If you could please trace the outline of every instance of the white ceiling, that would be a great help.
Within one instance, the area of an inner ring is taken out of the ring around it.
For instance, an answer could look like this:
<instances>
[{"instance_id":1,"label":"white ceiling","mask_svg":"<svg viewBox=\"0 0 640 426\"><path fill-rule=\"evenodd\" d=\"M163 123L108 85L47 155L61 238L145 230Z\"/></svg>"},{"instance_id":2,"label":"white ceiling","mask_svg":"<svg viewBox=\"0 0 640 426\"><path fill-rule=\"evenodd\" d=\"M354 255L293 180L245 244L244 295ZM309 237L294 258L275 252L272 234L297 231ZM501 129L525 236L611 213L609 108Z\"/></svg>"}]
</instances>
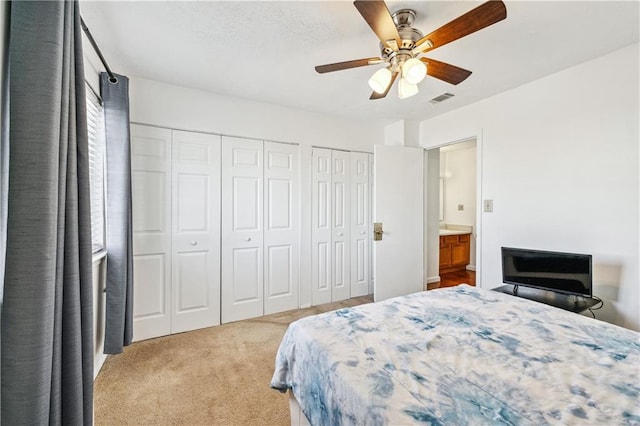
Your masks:
<instances>
[{"instance_id":1,"label":"white ceiling","mask_svg":"<svg viewBox=\"0 0 640 426\"><path fill-rule=\"evenodd\" d=\"M81 13L112 69L120 74L170 83L226 95L351 118L369 120L426 119L543 77L639 41L639 2L587 1L553 2L531 1L506 2L507 16L505 20L429 53L429 57L472 70L473 75L456 87L428 76L420 85L420 94L404 100L397 99L396 85L385 99L371 101L367 79L381 66L371 66L320 75L314 71L315 65L379 56L378 40L350 1L327 1L141 2L89 2L81 2ZM422 1L418 2L388 1L387 5L392 12L401 8L412 8L418 13L414 27L426 34L479 5L479 1ZM428 101L445 92L452 92L456 96L436 106ZM617 77L614 69L609 75L602 75L602 83Z\"/></svg>"}]
</instances>

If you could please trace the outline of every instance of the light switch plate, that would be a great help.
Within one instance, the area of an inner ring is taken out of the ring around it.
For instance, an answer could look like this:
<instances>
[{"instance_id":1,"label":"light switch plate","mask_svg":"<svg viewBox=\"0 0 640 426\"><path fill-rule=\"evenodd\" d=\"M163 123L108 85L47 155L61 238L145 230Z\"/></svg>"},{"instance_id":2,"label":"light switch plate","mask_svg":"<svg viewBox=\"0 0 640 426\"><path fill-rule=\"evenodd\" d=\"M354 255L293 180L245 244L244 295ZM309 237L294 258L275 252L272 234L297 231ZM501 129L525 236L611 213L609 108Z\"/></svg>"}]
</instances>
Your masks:
<instances>
[{"instance_id":1,"label":"light switch plate","mask_svg":"<svg viewBox=\"0 0 640 426\"><path fill-rule=\"evenodd\" d=\"M493 200L484 200L483 204L483 208L484 212L493 212Z\"/></svg>"},{"instance_id":2,"label":"light switch plate","mask_svg":"<svg viewBox=\"0 0 640 426\"><path fill-rule=\"evenodd\" d=\"M457 209L458 207L458 211L463 211L464 209L464 205L462 204L458 204Z\"/></svg>"}]
</instances>

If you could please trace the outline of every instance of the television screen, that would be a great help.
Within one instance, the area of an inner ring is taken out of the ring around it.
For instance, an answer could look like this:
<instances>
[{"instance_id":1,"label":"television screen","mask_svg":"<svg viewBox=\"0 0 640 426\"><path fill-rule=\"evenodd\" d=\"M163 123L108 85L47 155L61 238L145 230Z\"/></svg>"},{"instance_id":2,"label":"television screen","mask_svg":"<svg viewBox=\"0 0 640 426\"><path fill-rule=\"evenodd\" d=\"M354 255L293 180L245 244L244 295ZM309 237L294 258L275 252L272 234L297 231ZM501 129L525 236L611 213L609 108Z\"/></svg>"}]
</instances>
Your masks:
<instances>
[{"instance_id":1,"label":"television screen","mask_svg":"<svg viewBox=\"0 0 640 426\"><path fill-rule=\"evenodd\" d=\"M568 253L502 247L502 261L503 283L531 287L563 293L590 297L592 293L592 255Z\"/></svg>"}]
</instances>

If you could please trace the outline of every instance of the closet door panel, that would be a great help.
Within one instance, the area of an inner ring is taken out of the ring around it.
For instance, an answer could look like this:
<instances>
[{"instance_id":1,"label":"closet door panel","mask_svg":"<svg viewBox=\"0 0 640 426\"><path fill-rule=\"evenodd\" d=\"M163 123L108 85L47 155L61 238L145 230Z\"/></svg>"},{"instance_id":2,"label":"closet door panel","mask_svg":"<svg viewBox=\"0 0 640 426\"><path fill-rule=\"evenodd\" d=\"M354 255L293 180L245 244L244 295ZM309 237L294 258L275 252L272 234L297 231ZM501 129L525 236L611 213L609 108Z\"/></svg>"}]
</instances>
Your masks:
<instances>
[{"instance_id":1,"label":"closet door panel","mask_svg":"<svg viewBox=\"0 0 640 426\"><path fill-rule=\"evenodd\" d=\"M134 267L134 337L139 340L149 337L142 337L152 334L163 332L169 333L169 327L164 327L164 322L168 316L166 307L167 297L167 292L165 286L168 280L166 276L166 264L169 263L165 254L159 253L153 254L140 254L134 255L133 265ZM135 334L141 323L154 321L158 321L159 328L155 333L151 332Z\"/></svg>"},{"instance_id":2,"label":"closet door panel","mask_svg":"<svg viewBox=\"0 0 640 426\"><path fill-rule=\"evenodd\" d=\"M369 254L370 249L368 228L370 220L369 210L370 206L369 167L369 159L367 153L359 153L351 152L351 266L350 270L351 274L351 297L362 296L368 294L370 269Z\"/></svg>"},{"instance_id":3,"label":"closet door panel","mask_svg":"<svg viewBox=\"0 0 640 426\"><path fill-rule=\"evenodd\" d=\"M264 313L268 314L298 308L299 270L299 195L298 146L271 142L264 142L264 267Z\"/></svg>"},{"instance_id":4,"label":"closet door panel","mask_svg":"<svg viewBox=\"0 0 640 426\"><path fill-rule=\"evenodd\" d=\"M259 269L261 261L260 257L261 251L259 247L235 247L232 251L233 282L231 283L233 292L233 302L236 304L243 303L247 303L260 300L262 292L261 285L261 275ZM256 316L259 316L263 313L261 308L259 314L256 310ZM232 312L227 316L231 317L236 314Z\"/></svg>"},{"instance_id":5,"label":"closet door panel","mask_svg":"<svg viewBox=\"0 0 640 426\"><path fill-rule=\"evenodd\" d=\"M351 210L350 189L350 152L333 150L332 155L332 231L331 235L332 265L332 278L331 301L340 301L350 297L351 285L350 235Z\"/></svg>"},{"instance_id":6,"label":"closet door panel","mask_svg":"<svg viewBox=\"0 0 640 426\"><path fill-rule=\"evenodd\" d=\"M171 332L176 333L220 324L220 186L221 144L219 136L191 132L173 131L172 174L172 192L173 196L172 215L173 239L172 262L172 321Z\"/></svg>"},{"instance_id":7,"label":"closet door panel","mask_svg":"<svg viewBox=\"0 0 640 426\"><path fill-rule=\"evenodd\" d=\"M223 323L255 317L263 315L263 145L262 141L230 137L222 137L222 318Z\"/></svg>"},{"instance_id":8,"label":"closet door panel","mask_svg":"<svg viewBox=\"0 0 640 426\"><path fill-rule=\"evenodd\" d=\"M331 149L313 148L312 155L312 282L312 304L317 305L331 302L333 280L332 271L332 228L333 219L332 208L333 204L332 195L332 153Z\"/></svg>"},{"instance_id":9,"label":"closet door panel","mask_svg":"<svg viewBox=\"0 0 640 426\"><path fill-rule=\"evenodd\" d=\"M171 166L171 130L139 125L131 125L132 200L133 232L134 297L133 314L133 335L135 341L169 334L171 329Z\"/></svg>"}]
</instances>

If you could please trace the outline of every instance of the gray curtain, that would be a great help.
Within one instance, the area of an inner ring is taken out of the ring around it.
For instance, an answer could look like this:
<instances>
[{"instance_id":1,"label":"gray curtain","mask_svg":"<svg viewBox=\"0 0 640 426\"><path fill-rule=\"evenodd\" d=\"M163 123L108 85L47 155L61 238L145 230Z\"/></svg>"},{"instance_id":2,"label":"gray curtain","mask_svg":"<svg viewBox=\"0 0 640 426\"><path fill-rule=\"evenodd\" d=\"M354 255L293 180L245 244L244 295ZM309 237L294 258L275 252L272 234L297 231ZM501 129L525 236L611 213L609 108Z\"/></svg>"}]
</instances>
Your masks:
<instances>
[{"instance_id":1,"label":"gray curtain","mask_svg":"<svg viewBox=\"0 0 640 426\"><path fill-rule=\"evenodd\" d=\"M8 18L10 2L3 2L0 6L0 14L4 19L0 24L0 28L4 29L0 37L0 41L3 45L0 49L0 55L2 55L2 68L0 71L0 101L1 105L0 112L0 219L0 312L1 314L3 287L5 257L7 220L8 170L9 149L8 120L9 105L8 88L8 48L4 45L8 40L9 22Z\"/></svg>"},{"instance_id":2,"label":"gray curtain","mask_svg":"<svg viewBox=\"0 0 640 426\"><path fill-rule=\"evenodd\" d=\"M92 423L93 379L92 256L89 195L88 151L83 61L79 10L76 2L12 2L10 15L9 70L10 82L8 219L1 344L1 422L5 425L42 424L88 425Z\"/></svg>"},{"instance_id":3,"label":"gray curtain","mask_svg":"<svg viewBox=\"0 0 640 426\"><path fill-rule=\"evenodd\" d=\"M2 310L3 298L5 254L6 250L7 213L8 201L8 161L9 147L8 124L8 112L9 106L8 99L8 52L9 12L10 2L2 2L0 5L0 27L3 31L0 35L0 55L2 55L2 68L0 71L0 135L0 319ZM1 399L1 390L0 393L0 413L2 412ZM0 342L2 328L0 322ZM1 358L1 344L0 346L0 360Z\"/></svg>"},{"instance_id":4,"label":"gray curtain","mask_svg":"<svg viewBox=\"0 0 640 426\"><path fill-rule=\"evenodd\" d=\"M131 344L132 339L133 299L132 224L131 171L129 113L128 80L125 76L115 75L116 81L112 81L106 73L101 73L100 87L105 119L107 170L107 229L106 234L107 260L106 309L104 353L115 354L123 351L123 346Z\"/></svg>"}]
</instances>

